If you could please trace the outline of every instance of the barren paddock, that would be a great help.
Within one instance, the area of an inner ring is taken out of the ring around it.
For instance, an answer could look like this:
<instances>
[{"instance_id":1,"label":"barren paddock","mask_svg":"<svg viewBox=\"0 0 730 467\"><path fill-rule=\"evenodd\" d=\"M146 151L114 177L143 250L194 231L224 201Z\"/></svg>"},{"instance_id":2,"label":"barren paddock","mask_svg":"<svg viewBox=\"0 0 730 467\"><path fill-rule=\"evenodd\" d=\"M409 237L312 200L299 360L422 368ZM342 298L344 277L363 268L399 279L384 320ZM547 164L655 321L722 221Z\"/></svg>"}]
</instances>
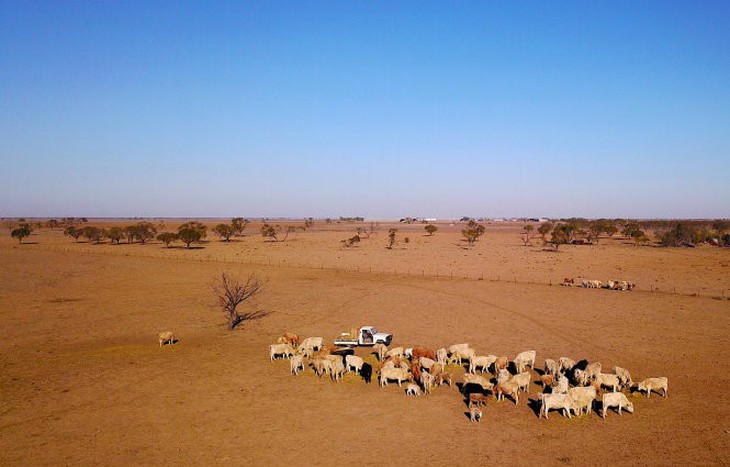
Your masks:
<instances>
[{"instance_id":1,"label":"barren paddock","mask_svg":"<svg viewBox=\"0 0 730 467\"><path fill-rule=\"evenodd\" d=\"M384 233L353 250L330 245L350 232L342 231L304 232L291 242L267 245L256 235L226 246L213 241L198 251L166 250L157 245L76 245L52 231L30 238L38 244L18 246L8 238L0 238L0 311L3 323L0 350L0 465L163 465L302 465L367 464L386 455L391 464L468 465L483 461L521 465L605 465L728 464L730 455L730 364L730 300L649 292L649 280L666 290L676 287L724 289L730 285L729 250L702 248L691 250L640 249L608 239L596 248L571 246L558 255L520 246L515 232L487 231L485 242L469 252L458 247L456 231L423 238L410 233L411 243L387 252ZM300 377L289 376L288 361L269 362L267 346L286 330L333 339L337 333L359 324L373 324L395 335L395 344L437 347L469 341L480 352L513 356L521 350L536 349L540 368L545 357L571 356L628 368L636 380L655 375L669 377L669 398L629 396L637 410L621 417L612 411L605 421L594 414L568 420L556 412L540 421L532 407L538 385L518 404L489 402L481 424L470 424L457 388L439 388L431 397L407 398L395 383L384 389L348 375L340 385L313 376L310 369ZM228 333L209 289L214 275L223 270L257 274L270 280L255 304L273 314ZM576 275L635 280L641 290L622 292L483 280L419 276L420 269L456 270L471 275L517 275L542 281ZM172 329L181 339L177 345L158 348L156 333ZM221 262L235 257L275 266ZM361 272L326 269L339 266L359 267ZM398 267L401 275L382 274L383 269Z\"/></svg>"}]
</instances>

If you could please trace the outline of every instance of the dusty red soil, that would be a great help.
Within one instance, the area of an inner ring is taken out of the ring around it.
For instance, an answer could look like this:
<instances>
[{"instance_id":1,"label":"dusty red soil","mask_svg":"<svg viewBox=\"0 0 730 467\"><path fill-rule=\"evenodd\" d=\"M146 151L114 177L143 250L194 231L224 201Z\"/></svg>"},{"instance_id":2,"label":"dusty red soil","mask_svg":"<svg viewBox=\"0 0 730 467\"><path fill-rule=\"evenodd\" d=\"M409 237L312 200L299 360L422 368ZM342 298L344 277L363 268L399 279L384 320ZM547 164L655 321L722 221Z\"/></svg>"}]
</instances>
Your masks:
<instances>
[{"instance_id":1,"label":"dusty red soil","mask_svg":"<svg viewBox=\"0 0 730 467\"><path fill-rule=\"evenodd\" d=\"M730 300L651 292L648 283L663 289L704 287L716 297L730 282L728 250L706 247L689 250L639 248L611 239L592 247L568 247L557 254L521 246L514 229L489 226L485 240L469 251L458 244L458 226L444 226L434 237L420 237L421 226L400 227L412 240L386 251L384 230L350 250L338 244L353 228L337 225L299 234L283 243L270 244L253 235L227 245L212 241L199 250L165 249L158 245L78 245L56 232L41 231L30 245L18 245L9 238L0 239L0 308L4 332L0 345L0 465L176 464L203 465L325 465L374 462L467 465L482 461L518 464L607 465L728 464L730 450L729 363ZM527 400L536 398L537 384L519 404L489 402L480 425L470 423L458 388L439 388L431 397L409 398L394 383L383 389L348 375L339 385L312 375L290 376L287 361L269 362L267 346L286 330L332 338L358 324L373 324L395 335L395 345L439 347L468 341L482 353L513 356L521 350L536 349L540 367L544 358L565 356L627 367L635 378L668 376L670 397L628 395L637 408L634 414L564 418L557 412L540 421ZM266 277L269 283L254 305L273 313L229 333L209 287L221 270ZM564 276L631 279L640 285L635 292L619 292L548 286ZM156 334L167 329L181 337L177 345L159 348ZM490 275L518 275L523 283L493 282ZM430 277L428 271L456 271L455 277Z\"/></svg>"}]
</instances>

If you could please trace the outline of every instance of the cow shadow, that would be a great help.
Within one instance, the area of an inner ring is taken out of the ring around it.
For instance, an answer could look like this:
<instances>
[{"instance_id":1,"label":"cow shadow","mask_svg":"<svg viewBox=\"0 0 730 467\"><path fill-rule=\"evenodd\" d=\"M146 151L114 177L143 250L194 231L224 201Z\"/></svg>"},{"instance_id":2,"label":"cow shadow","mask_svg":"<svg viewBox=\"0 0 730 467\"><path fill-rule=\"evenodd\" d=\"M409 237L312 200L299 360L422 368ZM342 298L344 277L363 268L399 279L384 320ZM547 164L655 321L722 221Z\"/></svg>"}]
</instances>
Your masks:
<instances>
[{"instance_id":1,"label":"cow shadow","mask_svg":"<svg viewBox=\"0 0 730 467\"><path fill-rule=\"evenodd\" d=\"M541 402L539 399L535 398L536 399L528 398L528 400L527 405L529 409L531 409L536 418L540 418Z\"/></svg>"}]
</instances>

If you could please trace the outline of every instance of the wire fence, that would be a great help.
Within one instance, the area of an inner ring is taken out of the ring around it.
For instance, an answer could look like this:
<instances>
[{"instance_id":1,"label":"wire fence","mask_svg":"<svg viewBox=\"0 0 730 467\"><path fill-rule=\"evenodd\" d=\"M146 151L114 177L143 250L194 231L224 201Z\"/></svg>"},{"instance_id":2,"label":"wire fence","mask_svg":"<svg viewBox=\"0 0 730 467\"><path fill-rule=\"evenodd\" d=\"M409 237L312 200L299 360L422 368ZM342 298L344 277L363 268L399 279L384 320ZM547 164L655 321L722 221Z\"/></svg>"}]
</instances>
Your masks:
<instances>
[{"instance_id":1,"label":"wire fence","mask_svg":"<svg viewBox=\"0 0 730 467\"><path fill-rule=\"evenodd\" d=\"M329 270L329 271L364 274L375 274L387 276L423 277L468 280L534 285L544 285L548 286L563 285L563 278L547 277L543 280L521 278L513 274L509 275L439 268L433 269L391 266L337 265L308 261L295 261L277 258L255 259L250 257L244 258L237 258L209 253L190 255L186 257L166 255L163 250L155 254L139 251L132 252L124 251L116 252L110 249L100 249L81 244L79 248L44 245L35 245L37 249L76 254L80 253L109 256L118 256L153 259L161 259L184 262L219 263L248 266ZM677 287L673 285L649 286L649 288L638 286L633 291L710 298L720 300L730 300L730 289L718 288ZM581 284L573 284L574 287L580 288Z\"/></svg>"}]
</instances>

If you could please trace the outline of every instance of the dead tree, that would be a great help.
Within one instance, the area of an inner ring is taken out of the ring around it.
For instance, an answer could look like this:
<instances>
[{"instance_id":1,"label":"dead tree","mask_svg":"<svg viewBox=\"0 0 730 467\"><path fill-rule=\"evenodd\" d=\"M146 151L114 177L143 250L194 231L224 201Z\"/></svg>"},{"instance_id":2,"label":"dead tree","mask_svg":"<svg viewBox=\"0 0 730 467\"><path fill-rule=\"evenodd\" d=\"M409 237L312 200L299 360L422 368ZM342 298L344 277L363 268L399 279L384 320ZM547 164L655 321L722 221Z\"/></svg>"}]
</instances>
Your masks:
<instances>
[{"instance_id":1,"label":"dead tree","mask_svg":"<svg viewBox=\"0 0 730 467\"><path fill-rule=\"evenodd\" d=\"M239 312L238 307L242 303L258 294L263 289L264 283L251 274L242 284L238 277L233 278L226 272L222 272L219 279L215 281L212 288L219 301L219 304L226 315L228 322L228 329L232 330L240 323L249 320L261 318L269 313L262 310L256 310L248 312Z\"/></svg>"}]
</instances>

